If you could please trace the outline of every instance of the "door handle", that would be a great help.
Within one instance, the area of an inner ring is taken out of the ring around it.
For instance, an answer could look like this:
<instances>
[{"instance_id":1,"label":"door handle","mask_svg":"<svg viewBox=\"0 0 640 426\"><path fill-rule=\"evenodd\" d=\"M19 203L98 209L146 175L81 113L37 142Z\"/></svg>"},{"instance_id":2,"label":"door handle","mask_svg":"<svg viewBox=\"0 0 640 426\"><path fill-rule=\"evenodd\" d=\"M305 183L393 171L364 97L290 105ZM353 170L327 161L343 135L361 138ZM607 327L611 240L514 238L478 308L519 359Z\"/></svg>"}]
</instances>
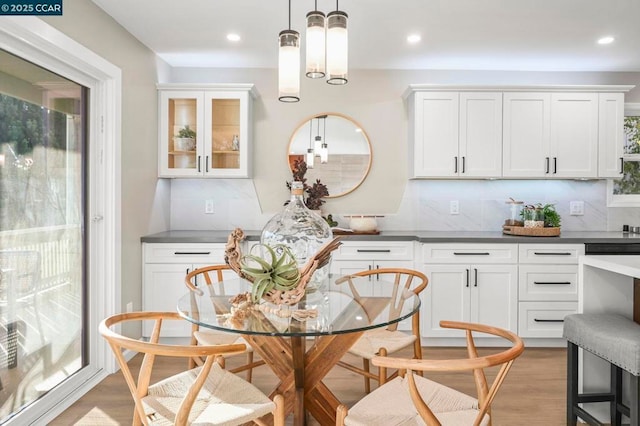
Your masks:
<instances>
[{"instance_id":1,"label":"door handle","mask_svg":"<svg viewBox=\"0 0 640 426\"><path fill-rule=\"evenodd\" d=\"M478 269L476 268L474 268L475 280L475 282L474 287L478 287Z\"/></svg>"},{"instance_id":2,"label":"door handle","mask_svg":"<svg viewBox=\"0 0 640 426\"><path fill-rule=\"evenodd\" d=\"M538 285L569 285L572 283L570 282L540 282L534 281L533 284Z\"/></svg>"},{"instance_id":3,"label":"door handle","mask_svg":"<svg viewBox=\"0 0 640 426\"><path fill-rule=\"evenodd\" d=\"M197 159L197 171L200 172L201 172L201 156L198 156Z\"/></svg>"},{"instance_id":4,"label":"door handle","mask_svg":"<svg viewBox=\"0 0 640 426\"><path fill-rule=\"evenodd\" d=\"M545 174L548 174L549 172L549 157L545 157L546 166L545 167Z\"/></svg>"},{"instance_id":5,"label":"door handle","mask_svg":"<svg viewBox=\"0 0 640 426\"><path fill-rule=\"evenodd\" d=\"M209 156L205 156L205 172L209 173Z\"/></svg>"},{"instance_id":6,"label":"door handle","mask_svg":"<svg viewBox=\"0 0 640 426\"><path fill-rule=\"evenodd\" d=\"M454 173L458 173L458 158L456 155L454 158Z\"/></svg>"},{"instance_id":7,"label":"door handle","mask_svg":"<svg viewBox=\"0 0 640 426\"><path fill-rule=\"evenodd\" d=\"M466 269L466 286L468 289L469 285L469 271L470 273L469 269Z\"/></svg>"},{"instance_id":8,"label":"door handle","mask_svg":"<svg viewBox=\"0 0 640 426\"><path fill-rule=\"evenodd\" d=\"M622 157L620 157L620 174L623 174L624 172L624 158Z\"/></svg>"},{"instance_id":9,"label":"door handle","mask_svg":"<svg viewBox=\"0 0 640 426\"><path fill-rule=\"evenodd\" d=\"M556 174L557 172L557 157L553 157L554 163L554 169L553 173Z\"/></svg>"},{"instance_id":10,"label":"door handle","mask_svg":"<svg viewBox=\"0 0 640 426\"><path fill-rule=\"evenodd\" d=\"M564 319L542 319L534 318L535 323L536 322L547 323L560 323L564 322Z\"/></svg>"},{"instance_id":11,"label":"door handle","mask_svg":"<svg viewBox=\"0 0 640 426\"><path fill-rule=\"evenodd\" d=\"M465 158L467 157L463 156L462 159L462 173L465 173L465 162L466 164Z\"/></svg>"},{"instance_id":12,"label":"door handle","mask_svg":"<svg viewBox=\"0 0 640 426\"><path fill-rule=\"evenodd\" d=\"M554 255L555 256L561 256L570 255L573 253L567 252L534 252L535 255L550 256Z\"/></svg>"},{"instance_id":13,"label":"door handle","mask_svg":"<svg viewBox=\"0 0 640 426\"><path fill-rule=\"evenodd\" d=\"M212 252L174 252L174 255L208 255Z\"/></svg>"},{"instance_id":14,"label":"door handle","mask_svg":"<svg viewBox=\"0 0 640 426\"><path fill-rule=\"evenodd\" d=\"M392 251L389 249L357 249L357 252L360 253L389 253Z\"/></svg>"},{"instance_id":15,"label":"door handle","mask_svg":"<svg viewBox=\"0 0 640 426\"><path fill-rule=\"evenodd\" d=\"M479 256L490 255L490 253L488 252L454 252L453 254L457 256L459 255L462 256Z\"/></svg>"}]
</instances>

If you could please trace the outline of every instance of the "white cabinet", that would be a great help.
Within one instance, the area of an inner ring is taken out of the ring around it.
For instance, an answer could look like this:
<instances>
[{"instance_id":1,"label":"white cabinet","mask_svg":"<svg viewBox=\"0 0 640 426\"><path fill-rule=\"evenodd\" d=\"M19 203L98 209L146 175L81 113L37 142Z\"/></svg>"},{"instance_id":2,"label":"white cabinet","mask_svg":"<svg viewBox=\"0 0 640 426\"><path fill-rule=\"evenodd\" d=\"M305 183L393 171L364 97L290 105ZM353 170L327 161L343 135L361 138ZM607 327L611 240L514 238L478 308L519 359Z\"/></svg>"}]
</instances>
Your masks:
<instances>
[{"instance_id":1,"label":"white cabinet","mask_svg":"<svg viewBox=\"0 0 640 426\"><path fill-rule=\"evenodd\" d=\"M624 134L624 93L599 93L599 125L598 129L599 133L598 141L599 145L598 162L598 176L602 178L622 178L623 174Z\"/></svg>"},{"instance_id":2,"label":"white cabinet","mask_svg":"<svg viewBox=\"0 0 640 426\"><path fill-rule=\"evenodd\" d=\"M519 315L518 333L521 337L534 338L562 338L563 319L566 315L577 312L578 298L578 257L584 253L584 244L519 244Z\"/></svg>"},{"instance_id":3,"label":"white cabinet","mask_svg":"<svg viewBox=\"0 0 640 426\"><path fill-rule=\"evenodd\" d=\"M252 85L218 85L198 86L170 84L172 85L159 85L159 177L205 177L246 178L251 176L252 99L255 95ZM182 138L177 137L187 129L196 133L194 138Z\"/></svg>"},{"instance_id":4,"label":"white cabinet","mask_svg":"<svg viewBox=\"0 0 640 426\"><path fill-rule=\"evenodd\" d=\"M451 320L477 322L517 331L517 277L517 244L422 244L422 269L429 279L429 285L423 293L423 305L421 313L421 328L423 336L434 338L465 337L460 331L440 328L438 323L442 320Z\"/></svg>"},{"instance_id":5,"label":"white cabinet","mask_svg":"<svg viewBox=\"0 0 640 426\"><path fill-rule=\"evenodd\" d=\"M224 253L225 243L197 244L149 243L143 243L143 287L142 310L147 311L176 311L178 299L189 291L184 282L185 277L188 272L199 267L224 263ZM191 332L191 325L187 322L171 321L163 326L162 337L189 337ZM149 337L153 326L152 322L144 322L142 336Z\"/></svg>"},{"instance_id":6,"label":"white cabinet","mask_svg":"<svg viewBox=\"0 0 640 426\"><path fill-rule=\"evenodd\" d=\"M410 164L412 177L467 177L472 178L501 176L502 163L501 159L502 151L502 94L493 92L427 92L415 92L409 107L412 124L410 140Z\"/></svg>"},{"instance_id":7,"label":"white cabinet","mask_svg":"<svg viewBox=\"0 0 640 426\"><path fill-rule=\"evenodd\" d=\"M397 268L414 268L414 241L343 241L341 246L332 253L331 268L331 274L346 275L365 270L396 267Z\"/></svg>"},{"instance_id":8,"label":"white cabinet","mask_svg":"<svg viewBox=\"0 0 640 426\"><path fill-rule=\"evenodd\" d=\"M548 93L542 92L520 93L504 93L504 158L503 177L576 178L597 177L598 155L598 111L599 105L597 93Z\"/></svg>"}]
</instances>

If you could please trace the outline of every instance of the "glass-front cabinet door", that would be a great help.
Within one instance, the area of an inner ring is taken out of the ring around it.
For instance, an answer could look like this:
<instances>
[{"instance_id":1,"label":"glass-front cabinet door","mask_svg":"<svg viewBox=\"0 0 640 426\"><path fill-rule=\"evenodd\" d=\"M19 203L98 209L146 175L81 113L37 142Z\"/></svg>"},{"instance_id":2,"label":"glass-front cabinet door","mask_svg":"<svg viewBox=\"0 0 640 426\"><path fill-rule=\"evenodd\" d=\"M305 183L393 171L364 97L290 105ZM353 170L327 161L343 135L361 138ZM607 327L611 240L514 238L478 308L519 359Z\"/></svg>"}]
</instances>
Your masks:
<instances>
[{"instance_id":1,"label":"glass-front cabinet door","mask_svg":"<svg viewBox=\"0 0 640 426\"><path fill-rule=\"evenodd\" d=\"M250 177L251 106L253 84L236 87L220 86L198 90L179 90L180 85L160 85L159 90L160 114L159 177Z\"/></svg>"}]
</instances>

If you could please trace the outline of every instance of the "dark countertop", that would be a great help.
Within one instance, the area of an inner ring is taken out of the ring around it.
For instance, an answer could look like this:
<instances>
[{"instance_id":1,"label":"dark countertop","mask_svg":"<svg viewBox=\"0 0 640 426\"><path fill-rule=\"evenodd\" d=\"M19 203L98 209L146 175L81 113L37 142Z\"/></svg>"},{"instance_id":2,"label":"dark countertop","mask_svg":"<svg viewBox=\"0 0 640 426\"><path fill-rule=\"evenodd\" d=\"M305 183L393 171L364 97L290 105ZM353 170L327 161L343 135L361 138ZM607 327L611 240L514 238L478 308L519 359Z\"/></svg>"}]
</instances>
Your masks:
<instances>
[{"instance_id":1,"label":"dark countertop","mask_svg":"<svg viewBox=\"0 0 640 426\"><path fill-rule=\"evenodd\" d=\"M620 232L592 231L585 231L563 232L557 237L533 237L505 235L500 232L434 231L383 231L377 235L346 235L342 237L346 240L359 241L416 241L426 243L552 243L556 244L565 243L587 243L591 242L606 243L640 243L640 234L633 234ZM162 232L141 237L141 242L150 243L225 243L231 231L180 230ZM252 241L259 240L261 231L257 230L245 231L246 239Z\"/></svg>"}]
</instances>

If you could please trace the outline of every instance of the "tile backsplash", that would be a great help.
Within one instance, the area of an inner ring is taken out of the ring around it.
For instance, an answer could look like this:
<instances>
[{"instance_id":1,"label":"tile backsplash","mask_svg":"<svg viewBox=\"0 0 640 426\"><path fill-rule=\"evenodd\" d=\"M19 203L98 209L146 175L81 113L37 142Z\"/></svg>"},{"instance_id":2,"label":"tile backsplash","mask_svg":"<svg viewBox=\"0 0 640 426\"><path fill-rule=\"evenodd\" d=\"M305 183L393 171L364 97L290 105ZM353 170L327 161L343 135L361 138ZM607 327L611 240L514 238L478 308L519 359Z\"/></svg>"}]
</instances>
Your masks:
<instances>
[{"instance_id":1,"label":"tile backsplash","mask_svg":"<svg viewBox=\"0 0 640 426\"><path fill-rule=\"evenodd\" d=\"M505 219L510 217L509 207L505 202L511 197L529 204L542 203L554 203L562 218L562 228L566 231L610 231L621 230L623 223L640 227L640 208L606 208L606 180L584 181L560 180L408 180L400 206L390 207L384 218L378 220L380 230L417 231L499 231ZM274 213L262 213L252 179L173 179L171 183L170 208L170 229L184 229L201 230L220 229L224 230L240 227L247 229L261 229ZM569 205L571 201L584 201L584 216L569 216ZM450 201L458 201L460 214L450 215ZM328 212L339 220L341 226L346 226L348 222L339 216L351 212ZM205 214L205 200L213 201L213 214Z\"/></svg>"}]
</instances>

